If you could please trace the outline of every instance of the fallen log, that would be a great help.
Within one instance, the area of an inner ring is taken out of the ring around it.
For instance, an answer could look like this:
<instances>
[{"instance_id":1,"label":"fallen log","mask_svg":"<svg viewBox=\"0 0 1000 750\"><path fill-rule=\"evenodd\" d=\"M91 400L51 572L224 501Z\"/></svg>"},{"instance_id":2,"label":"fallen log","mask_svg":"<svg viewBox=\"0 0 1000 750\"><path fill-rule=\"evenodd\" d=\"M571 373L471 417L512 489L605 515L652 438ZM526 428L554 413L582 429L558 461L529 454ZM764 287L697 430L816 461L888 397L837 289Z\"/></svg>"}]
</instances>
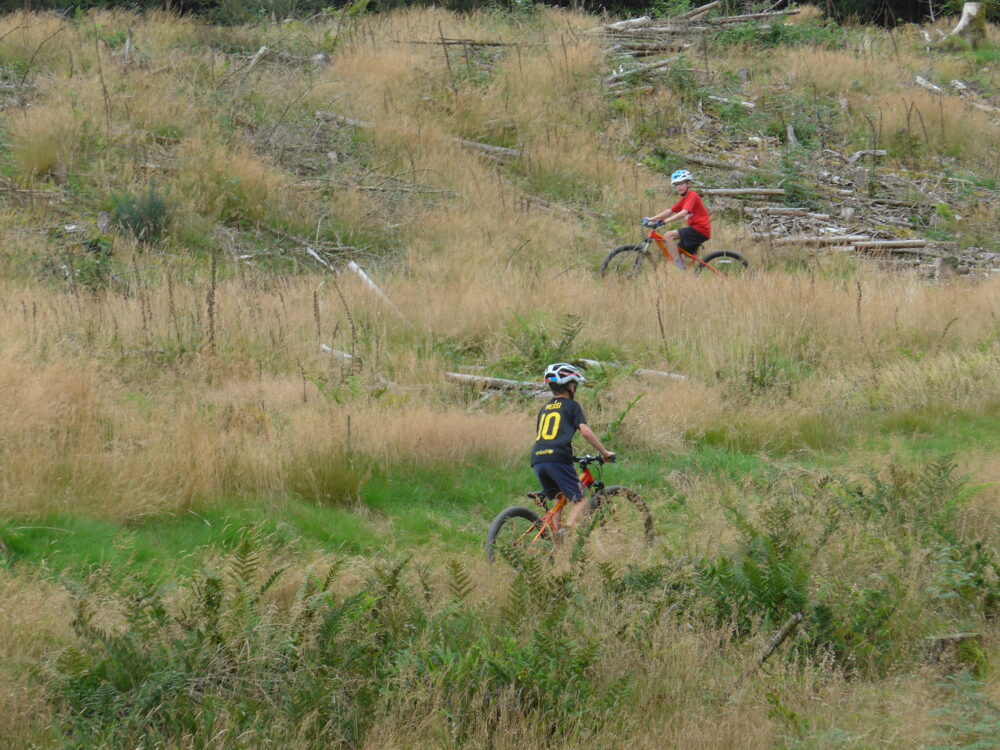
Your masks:
<instances>
[{"instance_id":1,"label":"fallen log","mask_svg":"<svg viewBox=\"0 0 1000 750\"><path fill-rule=\"evenodd\" d=\"M920 86L936 94L941 95L945 93L943 88L918 75L915 78L915 83Z\"/></svg>"},{"instance_id":2,"label":"fallen log","mask_svg":"<svg viewBox=\"0 0 1000 750\"><path fill-rule=\"evenodd\" d=\"M718 101L729 104L737 104L748 109L755 109L757 105L753 102L740 100L734 100L719 96L714 95L710 95L706 98L716 101Z\"/></svg>"},{"instance_id":3,"label":"fallen log","mask_svg":"<svg viewBox=\"0 0 1000 750\"><path fill-rule=\"evenodd\" d=\"M500 161L510 161L518 159L522 156L522 152L515 149L476 142L452 136L452 140L465 148L477 151L490 158Z\"/></svg>"},{"instance_id":4,"label":"fallen log","mask_svg":"<svg viewBox=\"0 0 1000 750\"><path fill-rule=\"evenodd\" d=\"M637 57L642 57L685 50L693 46L693 44L679 40L666 40L650 42L634 41L615 45L608 50L609 54L617 53Z\"/></svg>"},{"instance_id":5,"label":"fallen log","mask_svg":"<svg viewBox=\"0 0 1000 750\"><path fill-rule=\"evenodd\" d=\"M451 372L445 372L444 375L446 380L456 383L495 390L508 391L514 391L518 390L541 393L548 393L549 389L545 384L536 382L520 381L485 376L481 375Z\"/></svg>"},{"instance_id":6,"label":"fallen log","mask_svg":"<svg viewBox=\"0 0 1000 750\"><path fill-rule=\"evenodd\" d=\"M928 208L934 205L925 202L877 197L873 198L865 197L854 197L853 199L860 202L875 204L879 204L891 206L915 208L922 207Z\"/></svg>"},{"instance_id":7,"label":"fallen log","mask_svg":"<svg viewBox=\"0 0 1000 750\"><path fill-rule=\"evenodd\" d=\"M675 20L690 20L696 18L705 14L712 10L721 6L721 0L716 0L681 14L675 17Z\"/></svg>"},{"instance_id":8,"label":"fallen log","mask_svg":"<svg viewBox=\"0 0 1000 750\"><path fill-rule=\"evenodd\" d=\"M774 245L836 245L851 244L858 242L868 241L872 238L867 235L831 235L827 236L811 235L801 235L797 236L776 238L760 237L754 237L758 241L769 241Z\"/></svg>"},{"instance_id":9,"label":"fallen log","mask_svg":"<svg viewBox=\"0 0 1000 750\"><path fill-rule=\"evenodd\" d=\"M665 26L652 26L630 31L617 32L612 35L614 39L625 39L629 38L638 39L653 39L661 35L686 34L708 31L708 27L683 25L667 25Z\"/></svg>"},{"instance_id":10,"label":"fallen log","mask_svg":"<svg viewBox=\"0 0 1000 750\"><path fill-rule=\"evenodd\" d=\"M828 214L813 212L806 208L765 206L745 206L744 211L750 215L761 214L783 216L804 217L819 220L828 220L833 218Z\"/></svg>"},{"instance_id":11,"label":"fallen log","mask_svg":"<svg viewBox=\"0 0 1000 750\"><path fill-rule=\"evenodd\" d=\"M923 240L913 239L911 240L875 240L855 242L854 246L859 249L887 249L910 248L922 248L928 245L927 241Z\"/></svg>"},{"instance_id":12,"label":"fallen log","mask_svg":"<svg viewBox=\"0 0 1000 750\"><path fill-rule=\"evenodd\" d=\"M405 44L420 45L482 47L530 47L547 46L543 43L536 42L532 43L509 42L455 38L440 38L432 40L402 40L398 43Z\"/></svg>"},{"instance_id":13,"label":"fallen log","mask_svg":"<svg viewBox=\"0 0 1000 750\"><path fill-rule=\"evenodd\" d=\"M331 348L328 344L321 344L320 349L325 353L330 354L332 358L347 362L353 361L354 357L349 353Z\"/></svg>"},{"instance_id":14,"label":"fallen log","mask_svg":"<svg viewBox=\"0 0 1000 750\"><path fill-rule=\"evenodd\" d=\"M691 155L685 155L682 157L684 162L698 164L704 166L730 170L731 171L737 171L760 172L760 168L750 165L741 165L701 156Z\"/></svg>"},{"instance_id":15,"label":"fallen log","mask_svg":"<svg viewBox=\"0 0 1000 750\"><path fill-rule=\"evenodd\" d=\"M682 380L689 380L689 377L685 375L663 371L646 369L637 369L633 374L640 377L657 379L662 378ZM622 366L617 363L612 363L583 358L573 360L579 363L586 367L599 367L618 368Z\"/></svg>"},{"instance_id":16,"label":"fallen log","mask_svg":"<svg viewBox=\"0 0 1000 750\"><path fill-rule=\"evenodd\" d=\"M456 137L449 137L452 141L465 148L476 151L485 156L494 160L503 162L510 161L520 158L523 154L519 150L482 143ZM321 121L335 122L343 125L365 129L372 127L372 123L343 116L336 113L325 111L317 111L314 116Z\"/></svg>"},{"instance_id":17,"label":"fallen log","mask_svg":"<svg viewBox=\"0 0 1000 750\"><path fill-rule=\"evenodd\" d=\"M907 255L916 256L919 258L937 258L941 259L954 256L949 256L943 253L936 252L930 249L914 247L902 247L898 248L890 248L886 249L874 248L862 248L857 250L858 252L871 253L880 253L882 252L894 255Z\"/></svg>"},{"instance_id":18,"label":"fallen log","mask_svg":"<svg viewBox=\"0 0 1000 750\"><path fill-rule=\"evenodd\" d=\"M601 31L612 30L627 29L642 26L651 22L652 20L651 16L643 16L637 18L624 20L610 24L600 28Z\"/></svg>"},{"instance_id":19,"label":"fallen log","mask_svg":"<svg viewBox=\"0 0 1000 750\"><path fill-rule=\"evenodd\" d=\"M737 24L760 20L765 20L773 18L780 18L789 15L795 15L800 13L800 9L796 8L730 16L726 16L710 19L706 22L713 24L723 25L732 24Z\"/></svg>"},{"instance_id":20,"label":"fallen log","mask_svg":"<svg viewBox=\"0 0 1000 750\"><path fill-rule=\"evenodd\" d=\"M879 157L887 155L887 151L883 149L871 149L867 150L860 150L855 152L850 156L846 158L848 164L853 165L859 161L862 158L866 156Z\"/></svg>"},{"instance_id":21,"label":"fallen log","mask_svg":"<svg viewBox=\"0 0 1000 750\"><path fill-rule=\"evenodd\" d=\"M707 189L700 191L700 195L739 197L744 196L759 197L780 197L786 194L784 189L770 188L733 188L729 189L719 188L717 189Z\"/></svg>"},{"instance_id":22,"label":"fallen log","mask_svg":"<svg viewBox=\"0 0 1000 750\"><path fill-rule=\"evenodd\" d=\"M352 127L365 128L371 127L370 123L341 115L333 112L323 111L317 111L314 116L321 121L328 121Z\"/></svg>"},{"instance_id":23,"label":"fallen log","mask_svg":"<svg viewBox=\"0 0 1000 750\"><path fill-rule=\"evenodd\" d=\"M653 71L668 67L676 62L677 58L670 59L650 64L644 64L632 69L624 70L613 74L605 79L605 84L614 84L633 77L638 77Z\"/></svg>"}]
</instances>

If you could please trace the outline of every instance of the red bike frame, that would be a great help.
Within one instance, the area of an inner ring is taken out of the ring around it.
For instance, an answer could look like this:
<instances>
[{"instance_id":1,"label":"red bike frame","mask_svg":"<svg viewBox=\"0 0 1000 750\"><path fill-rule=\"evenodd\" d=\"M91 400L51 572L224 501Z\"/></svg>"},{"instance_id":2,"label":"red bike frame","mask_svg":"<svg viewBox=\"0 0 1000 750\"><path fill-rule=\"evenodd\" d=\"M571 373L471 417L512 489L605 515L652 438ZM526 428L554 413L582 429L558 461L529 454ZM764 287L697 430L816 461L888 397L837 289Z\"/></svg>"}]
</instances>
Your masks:
<instances>
[{"instance_id":1,"label":"red bike frame","mask_svg":"<svg viewBox=\"0 0 1000 750\"><path fill-rule=\"evenodd\" d=\"M646 238L647 246L650 241L654 241L660 249L662 253L667 260L671 260L671 256L667 247L664 243L665 238L654 230L650 230ZM722 273L703 261L695 255L678 246L678 249L680 253L690 259L689 265L693 265L693 262L697 262L717 275L723 276Z\"/></svg>"}]
</instances>

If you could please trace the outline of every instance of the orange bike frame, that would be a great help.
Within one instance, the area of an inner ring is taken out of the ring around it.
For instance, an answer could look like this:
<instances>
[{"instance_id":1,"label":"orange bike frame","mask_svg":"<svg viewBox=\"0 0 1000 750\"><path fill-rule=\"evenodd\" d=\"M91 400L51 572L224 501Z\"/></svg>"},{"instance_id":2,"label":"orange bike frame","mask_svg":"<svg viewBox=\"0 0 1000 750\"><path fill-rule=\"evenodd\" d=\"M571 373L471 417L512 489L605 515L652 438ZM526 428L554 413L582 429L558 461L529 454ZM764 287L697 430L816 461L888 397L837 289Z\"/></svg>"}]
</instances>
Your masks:
<instances>
[{"instance_id":1,"label":"orange bike frame","mask_svg":"<svg viewBox=\"0 0 1000 750\"><path fill-rule=\"evenodd\" d=\"M659 234L655 230L651 230L646 238L647 242L653 241L657 244L665 258L670 259L670 254L664 242L665 238ZM679 252L693 261L697 262L717 275L722 275L719 271L710 266L695 255L690 253L678 246Z\"/></svg>"},{"instance_id":2,"label":"orange bike frame","mask_svg":"<svg viewBox=\"0 0 1000 750\"><path fill-rule=\"evenodd\" d=\"M529 547L540 539L547 529L551 529L554 532L558 531L558 526L556 520L560 511L564 508L568 501L564 495L560 493L554 507L543 515L539 529L535 535L528 544ZM531 528L517 540L516 544L519 544L527 535L531 533Z\"/></svg>"}]
</instances>

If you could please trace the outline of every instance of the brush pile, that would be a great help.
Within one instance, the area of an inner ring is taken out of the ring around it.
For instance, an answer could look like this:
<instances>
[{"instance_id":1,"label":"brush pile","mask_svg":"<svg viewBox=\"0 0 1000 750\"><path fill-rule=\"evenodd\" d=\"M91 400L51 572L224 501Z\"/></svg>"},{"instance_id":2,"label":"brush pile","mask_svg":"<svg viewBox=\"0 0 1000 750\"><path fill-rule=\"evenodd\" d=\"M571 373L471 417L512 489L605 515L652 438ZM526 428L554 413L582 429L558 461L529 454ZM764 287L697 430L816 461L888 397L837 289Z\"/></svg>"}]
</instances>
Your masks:
<instances>
[{"instance_id":1,"label":"brush pile","mask_svg":"<svg viewBox=\"0 0 1000 750\"><path fill-rule=\"evenodd\" d=\"M798 13L799 9L790 9L728 16L708 17L709 13L723 5L717 0L668 19L654 19L648 16L625 20L597 28L593 32L603 34L609 43L609 53L625 55L638 59L670 52L677 52L693 46L701 36L725 27L742 24L767 23Z\"/></svg>"}]
</instances>

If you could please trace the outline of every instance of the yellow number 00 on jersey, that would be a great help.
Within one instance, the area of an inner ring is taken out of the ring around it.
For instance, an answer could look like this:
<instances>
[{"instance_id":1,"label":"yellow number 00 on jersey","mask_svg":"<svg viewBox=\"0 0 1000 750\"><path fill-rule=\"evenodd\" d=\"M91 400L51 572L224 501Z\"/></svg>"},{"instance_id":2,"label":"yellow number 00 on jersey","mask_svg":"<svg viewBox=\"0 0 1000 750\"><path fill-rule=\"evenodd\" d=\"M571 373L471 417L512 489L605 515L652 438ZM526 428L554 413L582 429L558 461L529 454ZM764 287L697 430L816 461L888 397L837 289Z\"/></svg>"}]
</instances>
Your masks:
<instances>
[{"instance_id":1,"label":"yellow number 00 on jersey","mask_svg":"<svg viewBox=\"0 0 1000 750\"><path fill-rule=\"evenodd\" d=\"M557 436L561 418L560 412L552 412L544 415L540 421L536 440L553 440Z\"/></svg>"}]
</instances>

